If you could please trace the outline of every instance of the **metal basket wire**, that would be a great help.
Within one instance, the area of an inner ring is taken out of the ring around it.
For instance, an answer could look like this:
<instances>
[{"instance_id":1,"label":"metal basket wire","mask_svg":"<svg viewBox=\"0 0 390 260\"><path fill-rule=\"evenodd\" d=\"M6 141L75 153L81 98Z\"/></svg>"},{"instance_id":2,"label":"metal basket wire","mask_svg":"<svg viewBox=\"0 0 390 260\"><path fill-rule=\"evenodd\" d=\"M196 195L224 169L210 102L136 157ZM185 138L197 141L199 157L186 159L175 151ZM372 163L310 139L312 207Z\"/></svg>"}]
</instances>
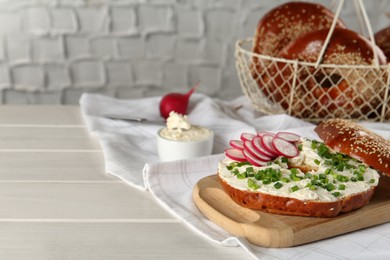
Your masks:
<instances>
[{"instance_id":1,"label":"metal basket wire","mask_svg":"<svg viewBox=\"0 0 390 260\"><path fill-rule=\"evenodd\" d=\"M236 58L236 66L243 93L250 99L257 110L269 114L285 113L312 122L317 122L330 118L340 118L370 121L390 121L389 101L390 65L379 65L377 50L373 47L374 57L373 65L322 64L322 58L334 31L335 23L334 21L317 61L313 63L285 59L263 55L252 52L253 39L241 40L237 42L235 54ZM372 46L376 46L372 30L362 0L355 0L360 10L361 21L365 22ZM338 19L344 0L340 0L334 20ZM320 86L328 85L339 85L339 88L330 88L326 91L322 91Z\"/></svg>"}]
</instances>

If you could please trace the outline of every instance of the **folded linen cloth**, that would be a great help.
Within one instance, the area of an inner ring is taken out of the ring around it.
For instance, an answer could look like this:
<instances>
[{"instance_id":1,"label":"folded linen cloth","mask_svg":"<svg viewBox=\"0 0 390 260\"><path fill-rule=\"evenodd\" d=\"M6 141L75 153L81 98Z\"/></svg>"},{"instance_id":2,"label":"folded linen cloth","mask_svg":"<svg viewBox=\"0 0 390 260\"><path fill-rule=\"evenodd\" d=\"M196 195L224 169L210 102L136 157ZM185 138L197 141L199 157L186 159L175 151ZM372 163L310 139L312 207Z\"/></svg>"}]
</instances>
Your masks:
<instances>
[{"instance_id":1,"label":"folded linen cloth","mask_svg":"<svg viewBox=\"0 0 390 260\"><path fill-rule=\"evenodd\" d=\"M190 160L160 163L151 163L146 166L144 170L149 189L158 202L172 214L181 220L199 234L216 243L227 246L240 246L255 259L339 259L387 259L390 254L388 247L390 240L390 223L377 226L357 231L347 234L304 245L288 248L266 248L253 245L243 238L235 237L219 227L205 217L197 208L195 204L192 200L192 193L194 185L202 178L216 173L218 161L223 158L222 154ZM306 131L311 131L311 128L307 128ZM295 131L303 133L304 131Z\"/></svg>"},{"instance_id":2,"label":"folded linen cloth","mask_svg":"<svg viewBox=\"0 0 390 260\"><path fill-rule=\"evenodd\" d=\"M81 113L89 131L96 136L102 148L105 159L105 170L135 187L143 190L147 189L142 172L145 163L159 162L157 152L155 135L162 125L145 124L127 121L109 119L104 116L108 114L129 115L146 118L153 121L161 120L159 113L159 102L162 97L156 97L140 99L122 100L97 94L83 94L80 100ZM285 115L259 117L258 113L254 112L248 104L250 103L245 96L229 102L213 99L205 95L195 93L190 99L188 119L191 123L212 129L214 133L214 143L213 154L222 153L230 139L238 138L241 132L255 132L256 129L269 130L304 126L309 124Z\"/></svg>"},{"instance_id":3,"label":"folded linen cloth","mask_svg":"<svg viewBox=\"0 0 390 260\"><path fill-rule=\"evenodd\" d=\"M155 135L161 125L145 124L104 118L104 114L116 114L133 115L154 120L160 119L158 108L160 97L131 100L121 100L96 94L84 94L80 100L81 112L89 131L96 136L100 143L104 154L106 171L135 187L144 190L149 190L160 204L196 232L217 243L229 246L242 246L253 258L290 259L311 259L318 256L322 259L347 258L362 259L384 257L390 254L383 245L390 243L390 223L330 239L298 247L283 249L271 249L258 247L248 243L245 239L234 237L207 219L196 207L192 200L192 190L195 184L201 179L216 172L218 161L223 157L222 153L230 139L238 139L242 132L269 131L290 131L311 138L318 138L314 131L314 125L286 115L263 115L254 111L250 106L249 100L243 96L231 101L223 101L200 94L195 94L191 97L189 109L189 122L212 129L215 135L213 155L188 160L160 163L157 153ZM362 124L390 140L390 124L368 123Z\"/></svg>"}]
</instances>

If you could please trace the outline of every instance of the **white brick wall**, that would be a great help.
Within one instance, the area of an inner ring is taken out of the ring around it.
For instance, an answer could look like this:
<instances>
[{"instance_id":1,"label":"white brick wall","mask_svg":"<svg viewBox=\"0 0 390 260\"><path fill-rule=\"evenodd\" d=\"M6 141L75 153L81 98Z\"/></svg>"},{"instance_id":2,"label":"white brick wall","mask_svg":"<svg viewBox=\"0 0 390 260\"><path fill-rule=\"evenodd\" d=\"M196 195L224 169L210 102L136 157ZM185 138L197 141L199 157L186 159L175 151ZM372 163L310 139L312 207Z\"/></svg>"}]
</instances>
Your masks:
<instances>
[{"instance_id":1,"label":"white brick wall","mask_svg":"<svg viewBox=\"0 0 390 260\"><path fill-rule=\"evenodd\" d=\"M234 45L237 39L251 37L259 18L271 7L286 1L276 0L271 1L265 0L0 0L0 104L77 104L80 96L83 92L95 92L122 98L137 98L155 95L160 95L169 91L187 91L190 86L200 80L202 87L197 91L224 99L231 99L242 94L235 70ZM390 8L390 0L365 0L374 30L387 26L390 20L384 15ZM342 15L345 22L353 29L358 30L353 1L348 0ZM318 0L316 1L330 6L338 1Z\"/></svg>"}]
</instances>

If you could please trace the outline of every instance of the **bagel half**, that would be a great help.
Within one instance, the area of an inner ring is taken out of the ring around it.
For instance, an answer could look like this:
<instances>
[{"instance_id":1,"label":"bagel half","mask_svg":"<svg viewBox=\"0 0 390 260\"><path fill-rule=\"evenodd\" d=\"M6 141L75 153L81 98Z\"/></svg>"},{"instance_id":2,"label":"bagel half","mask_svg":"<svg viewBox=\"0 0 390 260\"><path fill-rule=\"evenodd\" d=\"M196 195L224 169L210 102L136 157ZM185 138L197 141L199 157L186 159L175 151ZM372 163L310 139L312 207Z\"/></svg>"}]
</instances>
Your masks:
<instances>
[{"instance_id":1,"label":"bagel half","mask_svg":"<svg viewBox=\"0 0 390 260\"><path fill-rule=\"evenodd\" d=\"M326 121L318 125L315 130L325 143L303 138L296 144L300 149L299 155L293 158L285 158L281 156L269 162L267 166L256 167L247 162L237 162L228 158L221 160L218 167L218 175L222 188L236 203L244 207L276 214L315 217L335 217L341 213L345 213L362 207L369 203L379 182L380 172L389 176L390 154L389 143L383 138L351 121L335 119Z\"/></svg>"},{"instance_id":2,"label":"bagel half","mask_svg":"<svg viewBox=\"0 0 390 260\"><path fill-rule=\"evenodd\" d=\"M317 125L315 131L319 137L323 140L325 144L337 152L346 154L370 166L388 176L390 176L390 142L382 137L363 127L352 121L343 119L329 119Z\"/></svg>"}]
</instances>

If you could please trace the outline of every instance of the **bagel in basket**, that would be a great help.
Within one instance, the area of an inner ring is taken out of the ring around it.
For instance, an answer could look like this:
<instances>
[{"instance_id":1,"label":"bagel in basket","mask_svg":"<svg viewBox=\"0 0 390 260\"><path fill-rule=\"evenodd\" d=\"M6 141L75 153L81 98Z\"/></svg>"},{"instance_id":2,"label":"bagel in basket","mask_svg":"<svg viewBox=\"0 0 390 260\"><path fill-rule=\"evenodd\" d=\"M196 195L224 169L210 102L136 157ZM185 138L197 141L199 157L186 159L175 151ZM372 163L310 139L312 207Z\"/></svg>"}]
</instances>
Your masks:
<instances>
[{"instance_id":1,"label":"bagel in basket","mask_svg":"<svg viewBox=\"0 0 390 260\"><path fill-rule=\"evenodd\" d=\"M386 64L386 57L381 49L376 46L372 46L371 42L357 33L347 29L341 20L335 20L335 27L328 43L327 38L332 23L335 18L333 13L325 7L317 4L297 2L289 2L272 9L261 18L257 26L253 41L252 52L263 56L254 55L252 58L251 75L264 97L276 104L280 105L287 113L296 117L315 120L333 117L366 119L379 117L386 89L386 77L381 70L377 70L373 68L377 60L380 66ZM323 44L328 44L325 53L321 53ZM314 66L318 59L322 60L319 67ZM376 52L378 60L374 56Z\"/></svg>"},{"instance_id":2,"label":"bagel in basket","mask_svg":"<svg viewBox=\"0 0 390 260\"><path fill-rule=\"evenodd\" d=\"M305 2L288 2L274 8L265 14L259 21L256 28L252 46L252 52L257 54L266 55L267 58L260 58L255 55L252 59L252 64L251 73L254 80L257 81L259 87L268 98L269 96L274 103L273 94L269 92L267 85L272 81L272 75L269 74L269 70L273 65L272 57L277 57L281 50L292 41L309 32L326 28L330 28L334 19L334 15L332 11L323 6L323 5ZM335 27L346 28L342 21L338 19Z\"/></svg>"},{"instance_id":3,"label":"bagel in basket","mask_svg":"<svg viewBox=\"0 0 390 260\"><path fill-rule=\"evenodd\" d=\"M388 62L390 61L390 26L385 28L384 28L375 33L374 37L375 39L375 41L379 48L381 48L387 58Z\"/></svg>"},{"instance_id":4,"label":"bagel in basket","mask_svg":"<svg viewBox=\"0 0 390 260\"><path fill-rule=\"evenodd\" d=\"M319 4L304 2L289 2L278 6L266 13L258 23L254 37L253 48L252 52L275 57L290 41L291 41L308 32L330 27L334 19L334 14L327 8ZM342 21L338 19L336 26L346 28Z\"/></svg>"},{"instance_id":5,"label":"bagel in basket","mask_svg":"<svg viewBox=\"0 0 390 260\"><path fill-rule=\"evenodd\" d=\"M273 79L263 91L274 101L281 104L284 109L289 110L291 115L303 118L313 117L318 118L326 118L326 116L346 118L357 118L362 115L369 115L371 111L379 109L385 89L383 86L384 80L379 71L356 67L374 65L374 54L371 43L367 39L353 31L342 28L335 28L322 58L322 64L343 65L339 67L333 66L317 68L313 65L306 65L300 64L295 68L293 63L278 62L268 71ZM323 29L307 33L291 42L280 51L278 57L290 60L315 63L320 55L322 47L325 42L330 29ZM376 47L379 65L386 65L386 57L380 49ZM350 69L344 65L351 65Z\"/></svg>"},{"instance_id":6,"label":"bagel in basket","mask_svg":"<svg viewBox=\"0 0 390 260\"><path fill-rule=\"evenodd\" d=\"M363 207L369 202L379 182L379 172L390 176L390 145L388 141L351 121L338 119L333 119L322 122L315 128L315 132L321 137L324 143L283 132L275 134L263 133L257 135L245 134L241 136L241 141L235 140L230 143L232 147L225 150L226 158L220 161L218 168L218 175L222 188L236 203L244 207L276 214L317 217L331 217ZM268 163L263 159L269 157Z\"/></svg>"}]
</instances>

